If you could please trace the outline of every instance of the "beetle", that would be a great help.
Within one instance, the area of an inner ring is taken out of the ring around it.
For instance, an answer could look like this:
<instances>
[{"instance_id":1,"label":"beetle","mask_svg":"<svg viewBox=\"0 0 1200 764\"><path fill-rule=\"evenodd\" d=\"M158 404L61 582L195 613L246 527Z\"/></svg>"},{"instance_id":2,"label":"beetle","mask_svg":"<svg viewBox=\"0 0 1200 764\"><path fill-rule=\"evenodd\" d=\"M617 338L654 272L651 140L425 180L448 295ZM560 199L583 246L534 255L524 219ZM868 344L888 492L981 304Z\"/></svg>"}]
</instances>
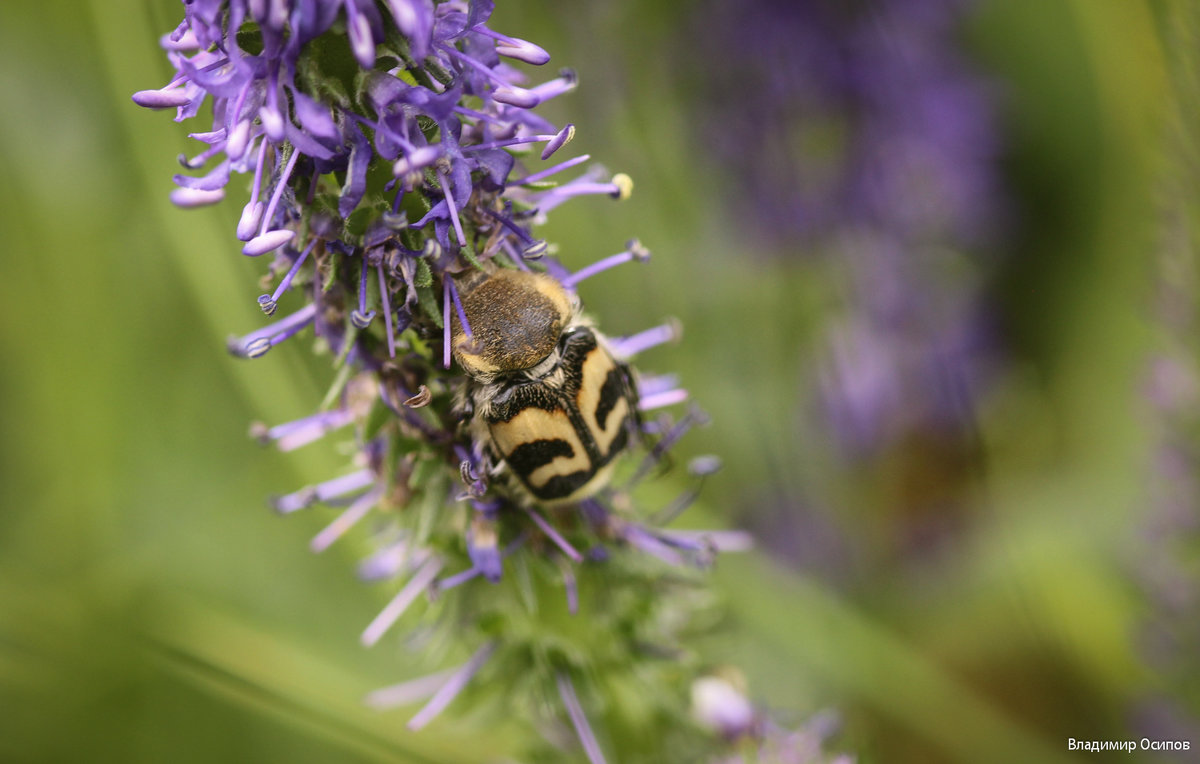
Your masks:
<instances>
[{"instance_id":1,"label":"beetle","mask_svg":"<svg viewBox=\"0 0 1200 764\"><path fill-rule=\"evenodd\" d=\"M474 439L485 446L492 474L507 472L515 479L516 492L538 504L553 505L575 502L593 495L609 482L616 458L634 443L640 428L635 381L630 367L614 355L603 335L583 316L578 299L549 274L499 269L490 273L474 272L457 283L467 326L452 312L451 340L453 355L469 378L458 407Z\"/></svg>"}]
</instances>

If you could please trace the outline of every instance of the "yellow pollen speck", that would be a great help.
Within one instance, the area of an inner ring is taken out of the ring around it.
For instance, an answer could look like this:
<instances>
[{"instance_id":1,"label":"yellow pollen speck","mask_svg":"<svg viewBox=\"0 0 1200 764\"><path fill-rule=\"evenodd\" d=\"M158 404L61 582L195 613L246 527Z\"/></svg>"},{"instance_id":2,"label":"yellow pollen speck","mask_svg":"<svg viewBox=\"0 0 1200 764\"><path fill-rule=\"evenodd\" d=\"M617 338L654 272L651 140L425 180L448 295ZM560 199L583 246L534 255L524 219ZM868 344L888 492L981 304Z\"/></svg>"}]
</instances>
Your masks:
<instances>
[{"instance_id":1,"label":"yellow pollen speck","mask_svg":"<svg viewBox=\"0 0 1200 764\"><path fill-rule=\"evenodd\" d=\"M615 198L622 201L627 199L631 196L633 189L633 181L631 177L624 173L619 173L614 175L611 182L617 187L617 191Z\"/></svg>"}]
</instances>

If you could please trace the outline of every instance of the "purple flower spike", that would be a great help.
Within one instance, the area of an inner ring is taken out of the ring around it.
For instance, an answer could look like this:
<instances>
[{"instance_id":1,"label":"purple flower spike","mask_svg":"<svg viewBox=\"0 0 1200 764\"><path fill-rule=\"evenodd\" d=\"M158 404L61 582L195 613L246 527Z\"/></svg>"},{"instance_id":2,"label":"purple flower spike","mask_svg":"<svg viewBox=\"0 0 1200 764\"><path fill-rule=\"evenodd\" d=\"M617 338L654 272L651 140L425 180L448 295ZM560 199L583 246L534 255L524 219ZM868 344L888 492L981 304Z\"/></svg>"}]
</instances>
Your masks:
<instances>
[{"instance_id":1,"label":"purple flower spike","mask_svg":"<svg viewBox=\"0 0 1200 764\"><path fill-rule=\"evenodd\" d=\"M584 499L539 502L522 490L520 456L503 456L485 412L513 395L509 368L490 379L454 366L454 342L511 330L471 296L488 279L514 268L560 307L560 281L572 321L580 307L573 291L583 280L622 263L647 260L650 252L634 239L624 251L571 272L555 258L556 248L537 229L557 205L584 194L628 198L632 179L596 166L578 173L590 156L564 157L576 126L554 124L530 109L572 90L578 82L572 70L531 85L512 61L544 66L550 55L535 44L488 29L495 0L185 0L184 22L160 41L176 74L165 87L133 96L147 108L175 108L176 122L205 118L187 131L201 147L182 156L172 201L190 207L237 195L239 217L230 237L247 257L269 256L260 285L246 291L267 316L254 331L227 341L232 355L256 359L293 336L333 363L332 387L316 414L272 427L254 425L252 435L286 452L337 432L351 463L335 477L271 499L278 513L329 512L310 549L318 553L370 523L376 551L358 567L361 579L394 581L393 596L360 634L363 645L377 645L402 618L417 618L420 599L440 600L420 630L424 644L447 644L445 630L480 648L458 669L384 688L367 697L378 709L428 699L408 724L418 730L440 714L485 666L495 666L495 686L509 687L516 671L535 673L522 687L548 687L553 680L591 763L605 761L569 677L604 673L606 664L638 667L648 643L673 648L691 607L630 554L611 551L640 549L674 564L704 564L717 549L742 546L734 532L670 532L629 522L646 516L631 490L700 416L639 418L637 412L687 399L671 375L644 375L621 364L604 384L619 383L621 416L605 445L614 464L597 467L575 493ZM512 587L481 590L516 573L521 594L561 585L570 615L590 606L607 622L642 624L614 634L599 662L567 633L538 627L536 608L513 608ZM622 360L679 334L672 324L610 341L596 329L588 340L586 315L538 366L557 376L569 373L577 339L596 343ZM687 508L714 465L699 461L686 491L658 512L671 517ZM615 485L606 476L627 473L615 464L628 449L644 456L632 480ZM627 589L593 603L580 602L584 592L596 591L596 575ZM533 661L529 655L570 656L570 670ZM530 415L531 436L554 419ZM580 401L579 415L609 416ZM294 302L302 307L279 318L280 305ZM514 709L537 705L518 697Z\"/></svg>"}]
</instances>

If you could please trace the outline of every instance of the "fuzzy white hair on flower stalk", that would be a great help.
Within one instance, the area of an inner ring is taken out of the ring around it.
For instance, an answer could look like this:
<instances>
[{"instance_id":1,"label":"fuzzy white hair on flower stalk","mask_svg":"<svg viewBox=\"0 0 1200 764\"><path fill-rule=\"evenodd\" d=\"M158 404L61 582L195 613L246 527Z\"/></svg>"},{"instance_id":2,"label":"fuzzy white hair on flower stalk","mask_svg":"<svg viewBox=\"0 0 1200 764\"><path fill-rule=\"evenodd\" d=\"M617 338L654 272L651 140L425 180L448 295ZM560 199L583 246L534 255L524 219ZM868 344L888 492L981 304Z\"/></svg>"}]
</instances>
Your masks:
<instances>
[{"instance_id":1,"label":"fuzzy white hair on flower stalk","mask_svg":"<svg viewBox=\"0 0 1200 764\"><path fill-rule=\"evenodd\" d=\"M578 81L568 69L531 86L516 65L543 66L550 56L536 45L488 28L493 2L410 0L191 0L181 25L161 41L175 72L163 88L134 94L139 106L175 109L177 122L211 113L211 125L191 135L205 147L182 164L200 176L176 175L175 202L189 207L222 201L234 174L248 178L249 192L230 242L248 256L270 258L259 307L275 320L227 343L234 356L256 359L295 336L313 336L315 349L332 357L334 381L318 412L286 425L254 425L253 436L287 451L350 429L357 452L348 471L271 500L278 512L292 514L320 504L344 508L311 542L320 553L369 516L377 516L376 550L359 568L364 581L394 582L391 600L361 634L364 645L377 645L402 618L429 624L470 655L461 666L371 693L368 704L381 708L427 700L408 725L425 726L479 676L528 677L530 692L561 699L561 711L545 723L570 725L591 762L603 761L602 745L583 708L604 706L598 676L625 683L654 673L647 645L671 652L691 614L708 607L708 597L688 571L709 565L715 552L748 547L744 533L669 530L664 527L695 500L700 483L720 466L713 456L691 461L692 488L652 513L631 496L686 431L706 418L694 409L677 418L658 411L687 401L674 376L639 373L632 359L681 335L675 321L628 336L606 336L580 311L579 285L611 267L648 260L649 250L634 239L618 254L572 271L534 231L560 203L582 196L629 197L631 178L594 167L561 183L558 178L589 160L587 154L543 166L572 140L576 126L556 127L531 109L572 90ZM680 724L688 724L684 689L671 701ZM607 596L609 583L629 591L627 599ZM543 614L561 609L566 618L550 621ZM422 622L413 611L436 611ZM661 576L663 562L678 570Z\"/></svg>"}]
</instances>

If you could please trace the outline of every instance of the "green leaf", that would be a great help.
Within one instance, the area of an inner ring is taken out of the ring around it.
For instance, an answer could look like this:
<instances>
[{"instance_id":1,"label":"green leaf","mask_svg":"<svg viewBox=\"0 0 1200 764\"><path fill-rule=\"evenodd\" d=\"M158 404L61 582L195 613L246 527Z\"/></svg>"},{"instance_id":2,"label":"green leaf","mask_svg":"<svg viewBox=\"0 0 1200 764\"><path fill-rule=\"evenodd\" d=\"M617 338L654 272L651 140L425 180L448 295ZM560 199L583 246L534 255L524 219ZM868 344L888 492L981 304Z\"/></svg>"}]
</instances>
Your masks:
<instances>
[{"instance_id":1,"label":"green leaf","mask_svg":"<svg viewBox=\"0 0 1200 764\"><path fill-rule=\"evenodd\" d=\"M351 93L357 92L358 77L361 70L346 39L333 35L323 35L305 44L296 63L296 77L297 87L312 96L347 108L353 103Z\"/></svg>"},{"instance_id":2,"label":"green leaf","mask_svg":"<svg viewBox=\"0 0 1200 764\"><path fill-rule=\"evenodd\" d=\"M483 271L484 267L476 255L472 246L468 243L463 243L460 250L460 253L469 264L478 270Z\"/></svg>"},{"instance_id":3,"label":"green leaf","mask_svg":"<svg viewBox=\"0 0 1200 764\"><path fill-rule=\"evenodd\" d=\"M433 279L431 270L426 260L422 259L417 259L417 270L414 281L414 286L421 288L427 288L432 286Z\"/></svg>"},{"instance_id":4,"label":"green leaf","mask_svg":"<svg viewBox=\"0 0 1200 764\"><path fill-rule=\"evenodd\" d=\"M260 29L257 23L253 21L245 21L238 30L236 37L238 47L245 53L250 56L257 56L261 54L264 48L264 45Z\"/></svg>"}]
</instances>

